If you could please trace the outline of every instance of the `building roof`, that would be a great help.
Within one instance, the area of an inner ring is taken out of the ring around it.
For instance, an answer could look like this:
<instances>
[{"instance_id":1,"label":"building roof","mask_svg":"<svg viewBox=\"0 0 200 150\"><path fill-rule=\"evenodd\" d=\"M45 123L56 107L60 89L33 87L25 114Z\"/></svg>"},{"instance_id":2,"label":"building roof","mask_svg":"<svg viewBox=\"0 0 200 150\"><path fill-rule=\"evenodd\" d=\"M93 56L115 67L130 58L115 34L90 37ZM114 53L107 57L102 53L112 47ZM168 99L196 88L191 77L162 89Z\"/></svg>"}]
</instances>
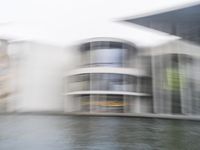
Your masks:
<instances>
[{"instance_id":1,"label":"building roof","mask_svg":"<svg viewBox=\"0 0 200 150\"><path fill-rule=\"evenodd\" d=\"M140 25L150 28L158 30L164 32L181 37L186 40L188 40L200 44L200 4L196 4L192 6L185 6L181 8L178 8L174 10L168 10L163 12L159 12L151 14L149 14L133 18L126 20L126 21Z\"/></svg>"}]
</instances>

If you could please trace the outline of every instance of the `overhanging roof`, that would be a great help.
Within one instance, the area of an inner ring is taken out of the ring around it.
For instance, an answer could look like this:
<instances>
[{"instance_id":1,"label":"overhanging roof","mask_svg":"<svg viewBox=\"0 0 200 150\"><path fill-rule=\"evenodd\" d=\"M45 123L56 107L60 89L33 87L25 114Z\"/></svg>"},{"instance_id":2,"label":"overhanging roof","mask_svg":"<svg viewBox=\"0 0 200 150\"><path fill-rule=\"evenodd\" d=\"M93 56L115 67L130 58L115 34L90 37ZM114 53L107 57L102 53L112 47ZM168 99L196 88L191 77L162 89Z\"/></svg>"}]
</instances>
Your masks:
<instances>
[{"instance_id":1,"label":"overhanging roof","mask_svg":"<svg viewBox=\"0 0 200 150\"><path fill-rule=\"evenodd\" d=\"M187 6L183 8L175 9L175 10L158 13L153 14L126 20L127 21L150 28L165 32L174 35L182 37L183 39L191 41L200 44L200 4L197 4L193 6Z\"/></svg>"}]
</instances>

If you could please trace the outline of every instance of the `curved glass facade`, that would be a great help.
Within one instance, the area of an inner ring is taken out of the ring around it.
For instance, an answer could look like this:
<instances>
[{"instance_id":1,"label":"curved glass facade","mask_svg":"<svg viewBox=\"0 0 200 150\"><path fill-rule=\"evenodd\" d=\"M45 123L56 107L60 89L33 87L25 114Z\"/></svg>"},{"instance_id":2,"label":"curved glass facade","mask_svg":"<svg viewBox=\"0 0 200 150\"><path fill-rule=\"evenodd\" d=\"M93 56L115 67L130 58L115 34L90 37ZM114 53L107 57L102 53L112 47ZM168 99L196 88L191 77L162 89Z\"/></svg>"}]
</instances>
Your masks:
<instances>
[{"instance_id":1,"label":"curved glass facade","mask_svg":"<svg viewBox=\"0 0 200 150\"><path fill-rule=\"evenodd\" d=\"M152 104L151 97L147 97L139 98L136 96L119 95L111 94L113 95L107 94L82 94L78 95L75 95L71 96L72 101L77 102L76 105L76 110L74 111L81 112L99 112L103 113L103 112L122 113L138 113L138 108L141 107L141 112L145 113L152 112L152 107L150 107ZM140 102L140 106L138 106L138 102Z\"/></svg>"},{"instance_id":2,"label":"curved glass facade","mask_svg":"<svg viewBox=\"0 0 200 150\"><path fill-rule=\"evenodd\" d=\"M129 46L129 45L118 42L103 41L99 41L97 42L91 42L83 44L80 48L81 52L81 65L84 66L90 66L94 67L99 66L121 67L126 67L130 66L131 62L131 56L133 56L136 51L137 50L133 47Z\"/></svg>"},{"instance_id":3,"label":"curved glass facade","mask_svg":"<svg viewBox=\"0 0 200 150\"><path fill-rule=\"evenodd\" d=\"M137 49L132 45L123 42L109 41L94 41L81 44L80 49L81 62L80 67L87 68L96 69L100 67L105 67L108 69L110 66L111 71L108 73L102 69L100 73L95 71L78 73L68 76L68 80L66 92L71 99L75 111L84 112L110 112L119 113L130 112L135 113L140 112L152 112L152 105L151 96L152 90L151 77L143 75L144 74L140 75L141 69L144 69L146 66L146 58L144 62L138 57L137 53ZM117 67L122 69L126 68L129 72L116 73L113 67Z\"/></svg>"},{"instance_id":4,"label":"curved glass facade","mask_svg":"<svg viewBox=\"0 0 200 150\"><path fill-rule=\"evenodd\" d=\"M79 91L89 91L87 90L94 91L120 91L131 92L146 93L150 93L152 92L151 83L151 78L149 77L138 77L130 75L105 73L95 73L91 74L80 74L72 76L69 77L68 89L67 90L68 92Z\"/></svg>"}]
</instances>

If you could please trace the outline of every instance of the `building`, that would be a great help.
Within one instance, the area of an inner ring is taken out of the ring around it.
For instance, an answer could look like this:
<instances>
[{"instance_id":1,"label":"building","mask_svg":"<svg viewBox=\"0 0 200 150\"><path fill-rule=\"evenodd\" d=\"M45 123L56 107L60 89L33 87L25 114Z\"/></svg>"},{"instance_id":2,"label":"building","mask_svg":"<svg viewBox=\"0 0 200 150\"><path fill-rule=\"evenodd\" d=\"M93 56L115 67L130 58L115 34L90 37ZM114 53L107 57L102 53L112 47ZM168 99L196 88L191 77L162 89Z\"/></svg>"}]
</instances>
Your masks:
<instances>
[{"instance_id":1,"label":"building","mask_svg":"<svg viewBox=\"0 0 200 150\"><path fill-rule=\"evenodd\" d=\"M136 89L141 89L132 92L150 94L149 97L141 96L134 96L127 101L127 94L121 93L124 96L120 98L121 102L123 98L123 104L121 104L118 112L133 113L144 113L169 114L200 115L200 94L199 66L200 60L199 53L200 49L199 45L200 33L199 19L200 11L200 4L189 6L176 8L169 10L142 15L124 20L126 22L133 23L181 37L182 39L169 42L158 46L142 47L133 46L135 50L126 60L125 64L132 59L131 65L117 65L116 63L106 64L106 67L110 67L109 71L114 73L115 71L111 69L113 67L119 68L138 69L141 71L146 72L150 79L148 79L142 75L137 76L136 79L132 78L128 79L129 86L136 86ZM106 53L104 49L105 47L111 49L113 48L103 45L101 40L96 39L95 44L91 38L90 42L83 43L81 47L82 63L82 66L78 68L84 70L87 65L83 65L88 63L89 73L86 78L87 78L88 83L87 89L74 91L69 91L66 95L73 97L74 101L73 102L80 100L80 102L73 104L80 107L76 111L84 111L91 112L95 111L100 112L97 107L93 108L93 104L101 104L101 103L92 101L105 101L105 99L111 95L107 96L110 91L117 91L118 95L120 95L120 91L127 92L126 77L123 77L122 86L117 85L117 89L116 87L110 78L100 75L94 74L95 70L100 68L100 66L105 66L103 62L99 64L93 64L93 61L100 61L98 62L105 61L103 58L112 60L113 58L108 57L111 53L115 54L115 52ZM112 89L106 88L104 90L104 97L102 93L101 98L97 96L102 91L97 88L106 87L108 86L111 80ZM86 97L87 110L81 109L81 97ZM75 76L80 79L76 73L81 73L78 71L74 71L74 72L69 80L73 86L75 80L71 78ZM93 47L96 43L99 50L98 53L94 53ZM130 37L128 37L129 42L130 45L134 45ZM82 93L86 92L91 93L86 96ZM103 103L107 108L110 103ZM152 90L144 91L145 87ZM121 40L123 44L127 42L122 40ZM80 82L76 85L79 87ZM100 73L104 73L105 69ZM144 99L152 99L146 101ZM102 112L110 110L106 108L107 109ZM109 108L114 112L113 108ZM92 96L91 94L95 92Z\"/></svg>"},{"instance_id":2,"label":"building","mask_svg":"<svg viewBox=\"0 0 200 150\"><path fill-rule=\"evenodd\" d=\"M169 10L165 10L158 12L153 12L136 17L131 18L126 21L157 30L170 34L181 37L181 39L170 43L165 44L159 47L151 49L148 55L150 54L152 58L152 72L154 92L153 93L154 113L183 114L200 114L200 106L199 87L200 83L199 78L199 65L200 57L199 59L200 48L199 43L200 45L200 18L198 17L200 14L200 5L198 4L189 6L184 6L176 8Z\"/></svg>"},{"instance_id":3,"label":"building","mask_svg":"<svg viewBox=\"0 0 200 150\"><path fill-rule=\"evenodd\" d=\"M151 77L151 73L150 60L148 56L143 56L139 53L137 48L132 43L125 41L117 39L111 38L95 38L83 43L78 47L79 54L79 63L78 67L70 72L66 76L68 82L65 83L66 86L65 91L66 98L65 103L67 107L65 107L65 112L106 112L129 113L151 113L153 108L152 105Z\"/></svg>"},{"instance_id":4,"label":"building","mask_svg":"<svg viewBox=\"0 0 200 150\"><path fill-rule=\"evenodd\" d=\"M134 67L130 66L125 66L131 69L141 69L145 72L148 72L151 79L147 82L141 77L137 77L136 83L133 78L128 81L132 86L136 84L136 87L145 86L142 82L146 82L148 87L152 87L152 100L147 101L151 103L143 103L145 97L136 97L135 103L127 103L125 96L123 97L124 103L119 106L124 106L124 110L120 112L142 113L147 112L147 113L168 114L200 114L199 91L199 87L200 83L198 78L199 74L199 46L191 42L199 44L200 30L199 21L200 5L195 5L193 6L182 7L171 10L153 13L149 15L141 15L140 17L130 18L124 21L141 25L150 28L166 32L170 34L182 37L185 40L176 40L156 47L138 48L134 48L138 50L134 54L137 58L137 62L142 62L144 57L148 62L145 64L136 63ZM91 92L96 92L95 95L87 95L86 97L87 111L88 112L96 111L96 106L94 109L92 104L96 104L95 100L98 99L106 99L106 93L103 98L99 98L97 95L101 92L98 88L108 85L112 79L108 79L104 82L102 75L94 75L93 71L100 67L90 63L93 61L105 61L101 58L110 58L104 56L106 55L105 51L101 50L97 54L101 59L96 56L92 53L93 48L87 43L85 43L87 50L81 50L81 53L84 57L83 64L86 59L91 73L87 75L87 88L71 92L70 90L66 95L80 98L70 98L77 102L75 105L80 107L74 111L86 111L81 108L81 97L86 96L82 94L86 91L91 94ZM120 91L118 86L118 92L123 91L126 86L126 83L123 78L123 86ZM105 93L114 90L108 88L104 89ZM72 81L72 85L74 84L73 73L72 78L68 81ZM146 111L142 106L148 106L148 111ZM79 81L76 87L81 87ZM100 49L105 46L100 44ZM108 107L108 103L103 103ZM91 41L91 45L95 44ZM135 57L131 57L134 61ZM75 73L77 77L78 71ZM80 99L78 103L76 99ZM101 82L97 83L99 79ZM132 109L126 109L130 107ZM95 89L97 85L97 89Z\"/></svg>"},{"instance_id":5,"label":"building","mask_svg":"<svg viewBox=\"0 0 200 150\"><path fill-rule=\"evenodd\" d=\"M153 12L151 12L144 14L139 15L141 16L132 17L126 20L125 21L136 24L152 29L167 33L173 35L180 37L186 41L189 41L198 44L200 44L200 17L199 19L200 11L200 5L198 1L198 4L193 4L189 6L188 5L184 6L177 7L170 9Z\"/></svg>"},{"instance_id":6,"label":"building","mask_svg":"<svg viewBox=\"0 0 200 150\"><path fill-rule=\"evenodd\" d=\"M187 7L165 12L157 13L137 18L131 18L126 21L169 33L180 37L183 39L173 41L157 46L152 46L151 39L145 36L147 48L136 45L138 40L134 37L134 31L131 26L118 23L109 23L101 24L104 28L95 27L90 29L92 34L86 36L82 34L79 43L78 41L65 48L42 43L26 41L17 41L8 43L6 40L1 40L0 51L1 74L0 111L5 110L21 112L40 111L54 111L100 113L141 113L169 114L200 115L200 82L199 77L200 73L199 68L200 64L199 45L199 5ZM8 69L12 72L12 80L7 78ZM166 39L161 36L159 41ZM84 36L86 40L82 41ZM8 67L12 67L11 71ZM6 83L9 79L9 84Z\"/></svg>"},{"instance_id":7,"label":"building","mask_svg":"<svg viewBox=\"0 0 200 150\"><path fill-rule=\"evenodd\" d=\"M189 42L181 40L177 40L172 42L164 44L160 46L149 49L145 51L146 55L150 56L152 61L151 65L152 69L153 91L153 107L154 113L161 114L200 114L200 97L199 93L200 93L199 89L200 82L199 77L200 69L200 48L199 46Z\"/></svg>"}]
</instances>

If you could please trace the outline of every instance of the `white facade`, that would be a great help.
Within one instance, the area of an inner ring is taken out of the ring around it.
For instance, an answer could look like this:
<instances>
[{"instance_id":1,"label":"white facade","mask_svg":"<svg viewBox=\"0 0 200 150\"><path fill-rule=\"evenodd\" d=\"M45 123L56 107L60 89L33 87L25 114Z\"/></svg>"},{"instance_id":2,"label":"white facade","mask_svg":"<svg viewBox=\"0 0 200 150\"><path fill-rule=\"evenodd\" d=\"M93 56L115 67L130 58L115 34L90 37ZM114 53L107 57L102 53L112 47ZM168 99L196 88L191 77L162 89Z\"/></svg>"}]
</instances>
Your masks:
<instances>
[{"instance_id":1,"label":"white facade","mask_svg":"<svg viewBox=\"0 0 200 150\"><path fill-rule=\"evenodd\" d=\"M33 111L63 111L63 75L66 68L70 66L70 59L72 58L65 48L34 42L22 41L10 43L8 49L10 53L12 63L12 67L15 68L14 76L11 82L13 88L15 92L13 94L12 98L9 100L8 111L16 111L20 112Z\"/></svg>"}]
</instances>

